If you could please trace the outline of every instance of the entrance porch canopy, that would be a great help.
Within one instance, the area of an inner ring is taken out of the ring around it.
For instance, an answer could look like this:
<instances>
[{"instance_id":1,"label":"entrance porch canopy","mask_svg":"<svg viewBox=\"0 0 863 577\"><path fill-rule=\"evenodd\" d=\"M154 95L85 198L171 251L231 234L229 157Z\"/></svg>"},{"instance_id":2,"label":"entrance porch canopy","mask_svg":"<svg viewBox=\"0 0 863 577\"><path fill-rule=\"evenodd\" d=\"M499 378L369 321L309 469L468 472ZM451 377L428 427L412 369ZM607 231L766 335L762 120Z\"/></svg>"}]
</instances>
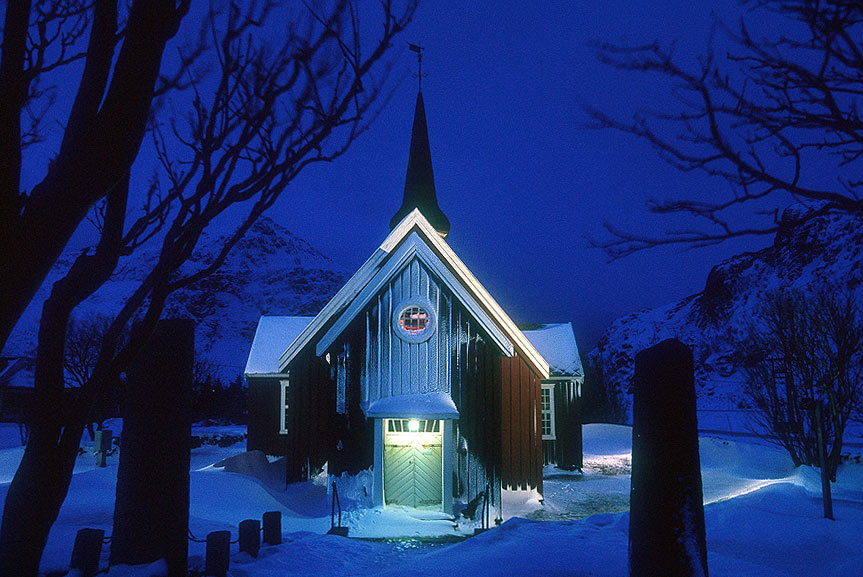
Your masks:
<instances>
[{"instance_id":1,"label":"entrance porch canopy","mask_svg":"<svg viewBox=\"0 0 863 577\"><path fill-rule=\"evenodd\" d=\"M442 419L446 420L459 418L459 413L450 395L445 392L424 393L390 396L379 399L370 403L364 411L368 418L409 418Z\"/></svg>"}]
</instances>

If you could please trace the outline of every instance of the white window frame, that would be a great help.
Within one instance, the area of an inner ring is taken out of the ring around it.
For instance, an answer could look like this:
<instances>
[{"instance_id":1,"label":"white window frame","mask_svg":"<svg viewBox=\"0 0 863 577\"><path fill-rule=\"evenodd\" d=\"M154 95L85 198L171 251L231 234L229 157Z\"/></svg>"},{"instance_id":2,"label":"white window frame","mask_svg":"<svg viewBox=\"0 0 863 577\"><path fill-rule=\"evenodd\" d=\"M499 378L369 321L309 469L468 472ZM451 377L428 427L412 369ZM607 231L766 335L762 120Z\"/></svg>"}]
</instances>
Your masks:
<instances>
[{"instance_id":1,"label":"white window frame","mask_svg":"<svg viewBox=\"0 0 863 577\"><path fill-rule=\"evenodd\" d=\"M280 404L279 402L280 410L280 428L279 433L286 436L289 432L287 426L287 413L290 409L290 405L288 401L288 397L290 385L290 380L280 380Z\"/></svg>"},{"instance_id":2,"label":"white window frame","mask_svg":"<svg viewBox=\"0 0 863 577\"><path fill-rule=\"evenodd\" d=\"M549 410L545 411L540 405L541 413L541 417L546 413L550 414L550 428L551 434L542 434L542 440L556 440L555 405L555 384L551 383L549 384L542 384L541 387L542 391L549 391ZM543 419L541 418L540 422L541 433L542 431L542 425Z\"/></svg>"}]
</instances>

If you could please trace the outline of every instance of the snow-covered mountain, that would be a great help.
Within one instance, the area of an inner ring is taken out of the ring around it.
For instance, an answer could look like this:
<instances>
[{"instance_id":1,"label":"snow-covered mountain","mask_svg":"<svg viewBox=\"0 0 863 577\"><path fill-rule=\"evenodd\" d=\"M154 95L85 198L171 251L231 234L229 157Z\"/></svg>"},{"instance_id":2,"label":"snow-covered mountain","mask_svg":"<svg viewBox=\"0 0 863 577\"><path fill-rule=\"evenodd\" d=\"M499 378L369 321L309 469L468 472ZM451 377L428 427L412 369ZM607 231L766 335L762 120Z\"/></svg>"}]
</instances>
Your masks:
<instances>
[{"instance_id":1,"label":"snow-covered mountain","mask_svg":"<svg viewBox=\"0 0 863 577\"><path fill-rule=\"evenodd\" d=\"M242 372L258 319L262 314L285 315L314 315L324 306L347 279L348 272L303 240L268 217L262 217L233 249L220 270L198 284L174 293L164 315L192 318L197 321L196 348L220 368L224 378L232 378ZM83 318L92 315L106 316L116 312L149 271L157 255L155 248L137 252L134 257L121 262L111 280L76 310L76 317ZM35 357L35 345L42 300L49 294L51 286L71 265L79 251L68 251L60 258L13 333L3 352L4 356ZM202 237L199 248L183 270L194 271L212 262L225 242L224 237L211 234Z\"/></svg>"},{"instance_id":2,"label":"snow-covered mountain","mask_svg":"<svg viewBox=\"0 0 863 577\"><path fill-rule=\"evenodd\" d=\"M589 357L592 363L600 363L608 380L629 392L634 368L634 357L640 351L668 338L675 337L693 348L699 408L727 409L736 406L741 398L740 389L742 382L740 344L747 330L747 323L758 311L762 298L768 292L785 286L803 290L823 287L854 291L859 301L863 304L863 215L825 215L800 224L800 218L805 208L794 206L785 211L772 246L759 251L735 256L714 267L708 275L703 291L663 307L642 311L619 318L606 330Z\"/></svg>"}]
</instances>

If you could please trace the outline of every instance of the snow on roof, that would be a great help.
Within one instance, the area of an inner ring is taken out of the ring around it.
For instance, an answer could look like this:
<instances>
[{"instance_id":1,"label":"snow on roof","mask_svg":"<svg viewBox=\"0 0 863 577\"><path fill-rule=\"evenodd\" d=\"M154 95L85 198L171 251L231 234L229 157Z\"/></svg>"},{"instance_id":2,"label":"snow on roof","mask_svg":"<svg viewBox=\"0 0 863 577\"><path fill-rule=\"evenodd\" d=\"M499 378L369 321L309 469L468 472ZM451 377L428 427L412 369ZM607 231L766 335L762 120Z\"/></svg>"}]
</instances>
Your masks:
<instances>
[{"instance_id":1,"label":"snow on roof","mask_svg":"<svg viewBox=\"0 0 863 577\"><path fill-rule=\"evenodd\" d=\"M551 376L570 376L583 377L583 370L571 323L565 323L532 325L529 330L521 331L548 363Z\"/></svg>"},{"instance_id":2,"label":"snow on roof","mask_svg":"<svg viewBox=\"0 0 863 577\"><path fill-rule=\"evenodd\" d=\"M402 418L421 417L441 419L458 418L459 413L450 395L445 392L432 392L428 393L401 395L381 398L373 402L365 412L367 417L397 417Z\"/></svg>"},{"instance_id":3,"label":"snow on roof","mask_svg":"<svg viewBox=\"0 0 863 577\"><path fill-rule=\"evenodd\" d=\"M281 354L311 322L314 317L304 316L261 316L256 331L250 351L245 371L246 375L279 373L278 360Z\"/></svg>"}]
</instances>

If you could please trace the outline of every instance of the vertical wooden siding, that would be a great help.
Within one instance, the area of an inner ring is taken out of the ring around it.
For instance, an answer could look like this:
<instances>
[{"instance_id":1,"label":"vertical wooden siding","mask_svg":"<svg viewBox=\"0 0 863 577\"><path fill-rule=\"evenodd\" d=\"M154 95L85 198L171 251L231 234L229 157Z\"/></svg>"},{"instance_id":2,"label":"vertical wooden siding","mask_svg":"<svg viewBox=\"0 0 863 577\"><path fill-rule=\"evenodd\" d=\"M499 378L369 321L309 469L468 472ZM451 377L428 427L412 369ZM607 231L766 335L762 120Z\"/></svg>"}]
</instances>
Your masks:
<instances>
[{"instance_id":1,"label":"vertical wooden siding","mask_svg":"<svg viewBox=\"0 0 863 577\"><path fill-rule=\"evenodd\" d=\"M271 455L285 455L285 437L279 434L280 424L280 379L274 378L250 377L249 381L247 443L247 451L258 450Z\"/></svg>"},{"instance_id":2,"label":"vertical wooden siding","mask_svg":"<svg viewBox=\"0 0 863 577\"><path fill-rule=\"evenodd\" d=\"M454 497L468 503L490 488L489 500L496 517L500 516L499 472L500 398L498 355L487 336L482 333L468 315L457 303L453 303L451 309L451 340L458 345L451 350L450 362L452 369L452 396L460 414L455 442L456 452L454 467L459 482L454 485Z\"/></svg>"},{"instance_id":3,"label":"vertical wooden siding","mask_svg":"<svg viewBox=\"0 0 863 577\"><path fill-rule=\"evenodd\" d=\"M452 296L419 260L414 259L372 300L364 315L365 345L368 352L364 365L363 399L367 404L384 397L408 394L435 392L450 392L451 372L446 359L451 346L450 318ZM409 343L398 337L392 324L392 318L397 308L406 298L421 297L428 299L435 310L438 326L431 338L419 343Z\"/></svg>"},{"instance_id":4,"label":"vertical wooden siding","mask_svg":"<svg viewBox=\"0 0 863 577\"><path fill-rule=\"evenodd\" d=\"M288 433L285 437L286 474L289 481L304 480L310 472L320 468L329 457L329 451L333 443L333 425L336 419L336 398L335 382L331 377L329 365L322 359L314 356L309 348L297 357L289 366L290 378L290 393L289 400L291 409L287 425Z\"/></svg>"},{"instance_id":5,"label":"vertical wooden siding","mask_svg":"<svg viewBox=\"0 0 863 577\"><path fill-rule=\"evenodd\" d=\"M573 381L560 381L555 384L555 410L556 440L555 461L560 468L571 470L583 468L583 448L580 398L577 393L577 384Z\"/></svg>"},{"instance_id":6,"label":"vertical wooden siding","mask_svg":"<svg viewBox=\"0 0 863 577\"><path fill-rule=\"evenodd\" d=\"M331 445L328 456L328 470L330 474L339 475L344 472L353 475L372 466L374 450L373 420L366 418L361 406L363 399L363 376L366 370L366 344L364 319L359 316L343 334L342 351L347 351L346 376L346 412L335 416Z\"/></svg>"},{"instance_id":7,"label":"vertical wooden siding","mask_svg":"<svg viewBox=\"0 0 863 577\"><path fill-rule=\"evenodd\" d=\"M540 380L522 357L516 355L510 358L500 357L501 377L500 381L501 397L500 421L501 477L503 486L515 489L536 489L542 493L542 460Z\"/></svg>"}]
</instances>

